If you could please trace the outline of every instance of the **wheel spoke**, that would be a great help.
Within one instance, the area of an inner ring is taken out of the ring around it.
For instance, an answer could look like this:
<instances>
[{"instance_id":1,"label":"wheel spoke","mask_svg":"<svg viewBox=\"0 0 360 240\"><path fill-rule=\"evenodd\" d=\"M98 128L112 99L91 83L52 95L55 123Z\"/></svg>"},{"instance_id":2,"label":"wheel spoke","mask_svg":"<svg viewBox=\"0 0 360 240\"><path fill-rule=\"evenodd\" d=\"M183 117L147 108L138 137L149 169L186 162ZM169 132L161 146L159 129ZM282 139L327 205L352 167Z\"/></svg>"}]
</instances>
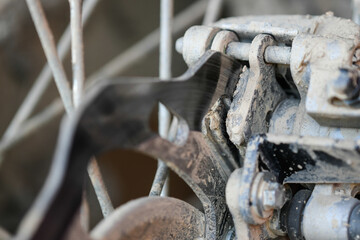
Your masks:
<instances>
[{"instance_id":1,"label":"wheel spoke","mask_svg":"<svg viewBox=\"0 0 360 240\"><path fill-rule=\"evenodd\" d=\"M203 25L207 25L212 23L216 21L220 16L222 8L223 2L223 0L209 0L206 11L203 21Z\"/></svg>"},{"instance_id":2,"label":"wheel spoke","mask_svg":"<svg viewBox=\"0 0 360 240\"><path fill-rule=\"evenodd\" d=\"M72 58L73 82L73 100L75 109L80 103L83 92L84 83L85 79L84 54L83 37L82 25L81 20L81 6L82 0L69 0L70 4L70 12L71 24L70 22L71 30L71 36L72 42L71 46Z\"/></svg>"},{"instance_id":3,"label":"wheel spoke","mask_svg":"<svg viewBox=\"0 0 360 240\"><path fill-rule=\"evenodd\" d=\"M19 108L17 112L3 136L1 143L7 139L9 139L15 135L19 131L20 127L29 117L43 94L47 88L50 82L52 77L52 73L50 68L48 64L45 64L42 70L25 99ZM71 39L70 32L70 26L68 26L62 35L59 41L57 49L60 59L63 60L67 54L70 48ZM85 25L96 6L99 0L85 0L84 5L82 19L83 25ZM62 108L57 108L61 111L62 111Z\"/></svg>"},{"instance_id":4,"label":"wheel spoke","mask_svg":"<svg viewBox=\"0 0 360 240\"><path fill-rule=\"evenodd\" d=\"M98 70L92 75L88 78L89 84L88 86L90 87L103 79L110 78L114 77L121 73L129 67L139 61L140 59L148 54L157 47L158 47L160 39L160 30L156 29L141 40L113 59ZM172 34L174 35L178 34L186 28L198 20L204 15L207 2L206 0L199 0L183 11L176 16L175 17L173 23Z\"/></svg>"},{"instance_id":5,"label":"wheel spoke","mask_svg":"<svg viewBox=\"0 0 360 240\"><path fill-rule=\"evenodd\" d=\"M154 31L111 61L91 76L88 79L85 86L85 91L96 84L102 79L114 77L124 71L128 67L136 62L157 47L159 43L159 29L154 30ZM2 152L14 145L14 143L37 131L41 127L62 113L63 109L59 103L60 103L58 98L44 110L35 116L24 122L22 126L19 126L16 136L11 136L6 142L12 142L12 144L3 144L3 140L1 143L4 147L0 147L0 152ZM206 0L200 0L195 3L186 9L174 18L174 26L172 30L173 34L178 34L187 27L202 17L206 7ZM48 109L53 109L48 118L44 118L38 117L48 111ZM29 125L36 126L32 128L28 127ZM13 141L15 137L16 141Z\"/></svg>"},{"instance_id":6,"label":"wheel spoke","mask_svg":"<svg viewBox=\"0 0 360 240\"><path fill-rule=\"evenodd\" d=\"M69 0L70 5L70 9L71 43L71 49L73 81L73 102L75 110L79 106L83 94L85 78L84 52L83 37L82 25L81 18L81 0ZM105 185L96 159L94 157L90 163L88 167L88 174L90 178L102 212L104 217L108 216L114 209L109 196Z\"/></svg>"},{"instance_id":7,"label":"wheel spoke","mask_svg":"<svg viewBox=\"0 0 360 240\"><path fill-rule=\"evenodd\" d=\"M114 207L113 206L102 177L99 167L95 158L93 158L90 162L88 166L88 173L90 178L100 205L101 210L104 217L107 217L110 213L114 211Z\"/></svg>"},{"instance_id":8,"label":"wheel spoke","mask_svg":"<svg viewBox=\"0 0 360 240\"><path fill-rule=\"evenodd\" d=\"M70 114L73 111L71 92L64 68L56 50L54 38L45 15L41 4L39 0L26 0L32 18L39 37L44 51L49 65L54 77L54 79L64 105L66 111Z\"/></svg>"},{"instance_id":9,"label":"wheel spoke","mask_svg":"<svg viewBox=\"0 0 360 240\"><path fill-rule=\"evenodd\" d=\"M159 78L165 81L170 79L172 74L171 75L172 41L172 33L171 33L173 17L173 10L174 0L161 0L160 5L160 29L159 68ZM158 164L154 180L150 192L150 196L159 195L168 195L166 190L167 188L163 188L169 173L167 165L160 160L162 159L158 159ZM158 119L159 135L163 137L163 138L167 138L170 122L171 116L169 111L160 102L159 106Z\"/></svg>"}]
</instances>

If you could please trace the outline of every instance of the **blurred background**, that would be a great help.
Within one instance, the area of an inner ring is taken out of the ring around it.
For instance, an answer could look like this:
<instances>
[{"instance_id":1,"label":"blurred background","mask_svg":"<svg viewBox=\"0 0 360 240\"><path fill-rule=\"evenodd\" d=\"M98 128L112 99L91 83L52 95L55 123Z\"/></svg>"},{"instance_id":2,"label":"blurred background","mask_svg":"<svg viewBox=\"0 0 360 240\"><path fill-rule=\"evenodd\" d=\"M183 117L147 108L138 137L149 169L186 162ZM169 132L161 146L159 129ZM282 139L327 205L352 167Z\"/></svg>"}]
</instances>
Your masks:
<instances>
[{"instance_id":1,"label":"blurred background","mask_svg":"<svg viewBox=\"0 0 360 240\"><path fill-rule=\"evenodd\" d=\"M46 62L45 56L25 2L24 0L0 0L0 133L3 134L25 97ZM50 166L59 130L59 123L63 114L61 112L57 117L26 137L12 144L1 152L0 181L0 225L12 233L16 231L19 222L31 205L43 184ZM86 76L92 76L105 64L147 36L159 26L160 0L100 0L84 29L85 57ZM129 151L112 151L100 157L99 164L112 201L115 207L135 198L148 195L156 169L156 161ZM352 9L350 0L233 0L226 0L220 17L269 14L303 14L318 15L332 10L337 17L352 18ZM158 44L149 41L149 45L145 44L150 50L136 61L119 72L117 76L158 76ZM52 0L48 1L43 0L43 5L56 41L57 42L69 23L69 1ZM170 195L184 200L198 207L199 202L187 185L172 172L170 178ZM88 180L87 191L91 212L91 227L103 218L92 187ZM40 112L51 102L59 96L53 80L32 115ZM178 76L187 70L181 56L173 50L173 75ZM183 11L196 2L190 0L175 0L174 16ZM192 25L201 24L203 15L199 14L193 22L175 34L174 40L182 36L186 29ZM63 62L69 80L71 77L71 61L69 53Z\"/></svg>"}]
</instances>

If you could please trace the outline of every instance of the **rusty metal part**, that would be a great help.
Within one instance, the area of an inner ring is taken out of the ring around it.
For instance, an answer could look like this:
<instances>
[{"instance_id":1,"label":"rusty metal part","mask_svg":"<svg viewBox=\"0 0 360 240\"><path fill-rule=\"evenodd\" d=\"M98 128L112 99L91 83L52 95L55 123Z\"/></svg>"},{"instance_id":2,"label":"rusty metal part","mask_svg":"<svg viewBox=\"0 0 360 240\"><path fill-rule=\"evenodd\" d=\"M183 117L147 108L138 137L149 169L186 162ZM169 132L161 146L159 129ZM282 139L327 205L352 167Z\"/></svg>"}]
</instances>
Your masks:
<instances>
[{"instance_id":1,"label":"rusty metal part","mask_svg":"<svg viewBox=\"0 0 360 240\"><path fill-rule=\"evenodd\" d=\"M246 240L255 240L268 239L273 237L273 234L266 228L265 224L258 225L248 224L244 219L241 213L241 208L239 202L241 197L243 193L241 187L243 176L243 169L236 169L231 175L227 183L226 188L226 202L232 215L234 222L237 239Z\"/></svg>"},{"instance_id":2,"label":"rusty metal part","mask_svg":"<svg viewBox=\"0 0 360 240\"><path fill-rule=\"evenodd\" d=\"M264 63L264 52L267 47L276 44L270 35L258 35L253 41L251 46L249 59L250 67L249 73L244 68L244 75L240 76L240 79L236 89L226 121L227 131L232 142L238 147L242 145L254 134L267 132L268 128L269 115L274 111L277 105L285 96L285 94L277 82L275 76L275 70L274 65Z\"/></svg>"},{"instance_id":3,"label":"rusty metal part","mask_svg":"<svg viewBox=\"0 0 360 240\"><path fill-rule=\"evenodd\" d=\"M360 170L359 141L334 140L329 138L304 137L283 135L274 135L268 134L258 136L251 139L248 144L245 158L243 168L233 172L227 184L226 194L227 198L227 203L232 214L238 238L243 239L264 239L273 238L274 232L269 227L271 225L262 218L270 215L262 216L258 209L252 209L259 206L258 201L259 192L263 194L267 191L258 187L257 180L259 174L275 174L275 179L281 183L352 183L360 183ZM355 196L358 190L345 190L342 192L348 192L348 195ZM284 202L278 205L279 209ZM325 213L330 211L320 211ZM311 220L308 225L311 226ZM313 234L315 238L318 236Z\"/></svg>"},{"instance_id":4,"label":"rusty metal part","mask_svg":"<svg viewBox=\"0 0 360 240\"><path fill-rule=\"evenodd\" d=\"M267 33L272 36L281 46L270 46L264 53L265 63L290 64L293 79L306 105L306 113L317 120L320 125L339 127L359 127L359 120L360 116L358 107L359 103L357 78L355 82L357 91L346 90L346 100L341 104L333 104L332 98L340 96L332 88L338 88L336 79L341 73L340 69L356 67L358 69L356 54L360 40L360 26L348 20L335 17L330 12L321 16L254 16L224 19L212 25L213 30L224 29L234 31L241 39L241 43L224 40L224 44L228 44L226 53L240 60L248 60L250 48L248 41L252 41L257 35ZM192 41L198 40L200 45L199 49L193 44L191 48L181 49L184 56L197 52L195 59L200 57L206 46L210 46L209 42L215 41L216 35L226 31L210 34L202 34L189 31L187 38L192 35ZM211 31L211 27L207 26L207 32ZM177 45L181 45L181 39ZM291 48L283 44L291 45Z\"/></svg>"},{"instance_id":5,"label":"rusty metal part","mask_svg":"<svg viewBox=\"0 0 360 240\"><path fill-rule=\"evenodd\" d=\"M95 240L121 240L154 239L203 239L205 236L205 218L203 213L187 203L177 199L166 197L147 197L134 200L127 203L115 210L115 212L98 224L91 232L91 238Z\"/></svg>"},{"instance_id":6,"label":"rusty metal part","mask_svg":"<svg viewBox=\"0 0 360 240\"><path fill-rule=\"evenodd\" d=\"M333 104L332 98L339 95L334 93L332 85L336 84L336 79L344 68L350 69L354 67L358 70L358 53L358 48L360 41L360 26L346 19L334 17L332 12L319 16L252 16L223 19L211 26L215 28L225 29L233 31L238 35L242 42L229 44L227 53L238 59L247 60L249 49L248 41L252 41L257 35L266 33L272 36L281 46L270 48L264 54L265 61L284 64L290 64L291 73L302 99L306 105L305 111L302 115L307 114L318 121L319 125L338 127L359 127L360 118L359 109L358 91L353 91L342 104ZM292 46L290 53L290 48L285 45ZM283 51L280 55L279 50Z\"/></svg>"},{"instance_id":7,"label":"rusty metal part","mask_svg":"<svg viewBox=\"0 0 360 240\"><path fill-rule=\"evenodd\" d=\"M273 186L277 179L272 172L261 172L258 168L258 161L249 161L248 150L245 160L241 177L239 189L238 201L241 217L247 224L256 225L262 224L269 220L272 214L274 209L279 209L285 204L285 190L280 184Z\"/></svg>"},{"instance_id":8,"label":"rusty metal part","mask_svg":"<svg viewBox=\"0 0 360 240\"><path fill-rule=\"evenodd\" d=\"M227 113L230 107L231 100L230 100L229 96L222 96L213 106L204 118L202 126L202 130L209 145L212 151L215 151L215 154L220 158L216 163L220 164L219 169L222 169L221 173L227 178L231 173L233 171L240 166L240 156L239 152L233 144L229 140L226 130L226 125L225 125Z\"/></svg>"},{"instance_id":9,"label":"rusty metal part","mask_svg":"<svg viewBox=\"0 0 360 240\"><path fill-rule=\"evenodd\" d=\"M157 79L142 78L107 81L86 97L84 105L78 111L63 122L54 161L44 188L20 226L17 237L21 239L61 239L63 232L69 227L69 223L81 201L82 180L85 175L87 163L92 155L98 155L107 150L115 148L128 148L136 150L155 158L160 158L192 188L202 202L205 213L206 226L205 235L206 239L215 239L222 236L230 223L230 217L225 202L225 180L214 163L217 159L210 150L204 138L200 132L201 124L204 115L220 96L224 94L231 95L234 89L241 66L238 62L219 53L207 52L200 61L191 68L182 76L169 82L161 82ZM149 129L148 122L152 109L160 101L166 106L179 118L179 125L188 126L187 139L180 145L176 145L160 137Z\"/></svg>"},{"instance_id":10,"label":"rusty metal part","mask_svg":"<svg viewBox=\"0 0 360 240\"><path fill-rule=\"evenodd\" d=\"M310 239L330 239L330 235L335 239L344 239L335 234L324 234L330 232L329 225L331 221L331 217L328 225L324 224L321 236L313 230L320 228L323 220L317 216L329 214L337 219L335 221L341 221L346 218L344 214L350 215L357 202L353 197L360 191L354 183L360 183L360 157L358 152L359 142L342 140L335 140L328 138L304 137L267 134L269 135L261 135L251 139L248 145L243 168L234 171L230 177L226 189L227 203L232 214L238 239L267 239L276 237L277 233L273 231L270 222L259 221L259 211L251 209L259 205L257 201L259 191L256 183L257 175L271 172L275 175L275 179L281 183L352 183L343 185L351 186L351 188L339 188L340 184L337 184L337 190L331 191L339 201L333 202L329 205L333 211L336 204L337 212L326 210L325 205L316 207L318 212L316 215L310 213L314 210L309 210L308 218L304 217L308 225L306 232ZM347 230L350 225L346 225L333 228L340 231L347 234ZM347 194L346 199L352 198L349 206L348 200L338 199L340 194ZM314 228L312 223L311 216L317 219L319 227ZM323 199L331 201L327 193ZM260 189L260 193L264 194L266 191ZM279 236L283 235L282 231Z\"/></svg>"},{"instance_id":11,"label":"rusty metal part","mask_svg":"<svg viewBox=\"0 0 360 240\"><path fill-rule=\"evenodd\" d=\"M346 106L338 105L333 104L332 98L340 96L334 90L337 79L341 73L341 69L353 67L352 59L360 38L359 34L357 35L341 32L337 34L333 32L330 39L328 35L322 36L319 32L319 35L300 35L295 38L292 46L290 70L304 102L306 98L305 106L306 112L321 125L339 127L359 127L360 110L356 108L350 108ZM353 23L344 20L336 24L338 28L343 28L353 32L360 32L360 26L352 26ZM323 31L331 31L331 26L324 26ZM340 33L345 34L340 37ZM342 37L347 35L347 38Z\"/></svg>"}]
</instances>

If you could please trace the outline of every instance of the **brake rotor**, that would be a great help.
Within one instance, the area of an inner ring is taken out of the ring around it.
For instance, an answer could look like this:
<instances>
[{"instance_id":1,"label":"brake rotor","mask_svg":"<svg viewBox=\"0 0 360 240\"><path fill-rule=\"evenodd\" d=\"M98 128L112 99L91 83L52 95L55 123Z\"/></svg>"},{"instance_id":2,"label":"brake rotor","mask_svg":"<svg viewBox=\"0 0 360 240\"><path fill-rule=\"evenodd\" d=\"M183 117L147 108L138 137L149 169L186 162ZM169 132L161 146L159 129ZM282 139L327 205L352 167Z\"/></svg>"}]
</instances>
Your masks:
<instances>
[{"instance_id":1,"label":"brake rotor","mask_svg":"<svg viewBox=\"0 0 360 240\"><path fill-rule=\"evenodd\" d=\"M144 197L129 202L116 209L110 216L106 218L95 227L91 233L92 240L126 240L149 239L192 239L203 238L205 233L205 218L203 213L187 203L178 199L166 197Z\"/></svg>"}]
</instances>

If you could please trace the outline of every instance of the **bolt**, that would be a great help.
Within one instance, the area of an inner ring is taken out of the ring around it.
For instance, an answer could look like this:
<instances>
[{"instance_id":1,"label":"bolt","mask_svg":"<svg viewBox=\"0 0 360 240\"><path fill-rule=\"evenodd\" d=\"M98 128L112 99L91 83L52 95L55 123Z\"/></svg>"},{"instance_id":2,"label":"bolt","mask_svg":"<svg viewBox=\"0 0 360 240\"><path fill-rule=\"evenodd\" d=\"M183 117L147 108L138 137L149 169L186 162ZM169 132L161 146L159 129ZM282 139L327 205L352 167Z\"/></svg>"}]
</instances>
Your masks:
<instances>
[{"instance_id":1,"label":"bolt","mask_svg":"<svg viewBox=\"0 0 360 240\"><path fill-rule=\"evenodd\" d=\"M263 193L263 206L265 210L278 209L280 209L285 203L286 199L285 194L285 190L284 186L276 182L273 182L269 183L268 187Z\"/></svg>"}]
</instances>

